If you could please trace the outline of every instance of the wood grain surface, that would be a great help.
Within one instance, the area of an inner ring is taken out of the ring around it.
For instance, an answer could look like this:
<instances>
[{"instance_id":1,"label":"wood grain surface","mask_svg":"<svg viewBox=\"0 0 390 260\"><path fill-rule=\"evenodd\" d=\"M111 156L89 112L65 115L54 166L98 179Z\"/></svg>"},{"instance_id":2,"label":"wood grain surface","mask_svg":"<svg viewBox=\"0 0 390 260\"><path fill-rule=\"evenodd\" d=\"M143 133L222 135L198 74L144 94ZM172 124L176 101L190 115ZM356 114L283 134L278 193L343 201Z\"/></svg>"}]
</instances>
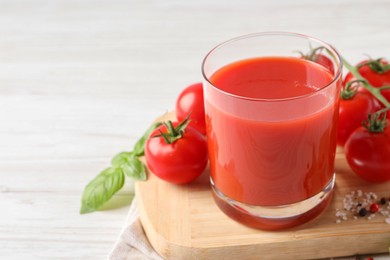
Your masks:
<instances>
[{"instance_id":1,"label":"wood grain surface","mask_svg":"<svg viewBox=\"0 0 390 260\"><path fill-rule=\"evenodd\" d=\"M149 240L158 253L168 259L259 259L259 255L263 259L311 259L368 254L374 254L388 252L390 237L390 225L385 222L385 217L378 213L376 217L370 220L366 218L352 219L352 213L348 215L349 220L336 223L336 209L342 209L344 196L352 191L374 192L380 197L389 196L389 183L369 184L358 177L351 171L345 159L343 151L339 148L336 157L335 168L336 174L336 182L334 194L331 204L320 217L301 226L280 231L269 232L246 227L232 220L221 212L216 205L211 194L208 169L193 183L185 185L173 185L156 178L153 174L149 174L149 179L145 182L136 182L137 204L140 210L141 221ZM163 120L175 118L174 113L164 115Z\"/></svg>"},{"instance_id":2,"label":"wood grain surface","mask_svg":"<svg viewBox=\"0 0 390 260\"><path fill-rule=\"evenodd\" d=\"M116 198L116 204L123 207L80 216L79 211L81 194L85 185L110 163L111 158L120 151L129 150L154 118L173 108L176 96L187 85L201 80L200 65L205 54L218 43L235 36L260 31L291 31L315 36L334 45L350 62L357 62L368 54L373 57L388 56L390 52L390 20L386 18L390 12L390 2L386 0L337 0L321 1L299 0L263 1L238 1L127 0L0 0L0 255L0 259L106 259L125 223L131 196L130 181ZM107 208L115 207L111 203Z\"/></svg>"}]
</instances>

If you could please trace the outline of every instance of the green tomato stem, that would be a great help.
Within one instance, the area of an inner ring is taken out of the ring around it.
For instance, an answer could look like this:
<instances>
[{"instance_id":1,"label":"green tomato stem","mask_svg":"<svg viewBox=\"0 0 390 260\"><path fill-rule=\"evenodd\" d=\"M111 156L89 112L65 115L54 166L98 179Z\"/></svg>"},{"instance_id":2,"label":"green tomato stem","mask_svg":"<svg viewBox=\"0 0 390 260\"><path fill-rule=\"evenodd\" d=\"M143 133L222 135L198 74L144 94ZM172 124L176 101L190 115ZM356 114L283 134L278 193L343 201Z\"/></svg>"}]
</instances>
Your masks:
<instances>
[{"instance_id":1,"label":"green tomato stem","mask_svg":"<svg viewBox=\"0 0 390 260\"><path fill-rule=\"evenodd\" d=\"M356 94L358 89L358 87L356 87L357 83L365 83L365 81L359 80L352 80L347 83L345 87L341 92L341 98L344 100L352 99Z\"/></svg>"},{"instance_id":2,"label":"green tomato stem","mask_svg":"<svg viewBox=\"0 0 390 260\"><path fill-rule=\"evenodd\" d=\"M357 68L360 68L367 65L374 71L377 73L381 74L386 73L390 70L390 64L384 64L381 62L383 58L380 58L375 60L369 59L371 60L362 63L358 65L357 64Z\"/></svg>"},{"instance_id":3,"label":"green tomato stem","mask_svg":"<svg viewBox=\"0 0 390 260\"><path fill-rule=\"evenodd\" d=\"M383 133L388 124L388 120L386 118L386 113L390 108L384 108L372 114L369 114L368 116L368 120L362 122L362 126L366 128L370 133Z\"/></svg>"},{"instance_id":4,"label":"green tomato stem","mask_svg":"<svg viewBox=\"0 0 390 260\"><path fill-rule=\"evenodd\" d=\"M376 112L378 115L382 113L385 113L390 110L390 107L386 107L388 108L384 108L380 110L376 111Z\"/></svg>"},{"instance_id":5,"label":"green tomato stem","mask_svg":"<svg viewBox=\"0 0 390 260\"><path fill-rule=\"evenodd\" d=\"M163 123L166 128L167 128L167 133L163 133L160 128L159 131L160 134L152 136L153 138L158 137L162 137L164 141L168 144L171 144L180 139L183 137L185 129L188 125L190 121L189 117L191 116L189 114L186 118L175 127L173 125L172 121L168 121Z\"/></svg>"},{"instance_id":6,"label":"green tomato stem","mask_svg":"<svg viewBox=\"0 0 390 260\"><path fill-rule=\"evenodd\" d=\"M348 69L357 80L361 80L364 81L362 85L365 88L377 99L387 108L389 108L390 107L390 103L386 99L381 93L381 90L383 89L377 88L376 88L367 82L367 81L359 72L357 67L353 66L350 64L342 57L342 61L344 66Z\"/></svg>"},{"instance_id":7,"label":"green tomato stem","mask_svg":"<svg viewBox=\"0 0 390 260\"><path fill-rule=\"evenodd\" d=\"M390 89L390 85L385 85L387 86L383 86L378 88L380 91Z\"/></svg>"}]
</instances>

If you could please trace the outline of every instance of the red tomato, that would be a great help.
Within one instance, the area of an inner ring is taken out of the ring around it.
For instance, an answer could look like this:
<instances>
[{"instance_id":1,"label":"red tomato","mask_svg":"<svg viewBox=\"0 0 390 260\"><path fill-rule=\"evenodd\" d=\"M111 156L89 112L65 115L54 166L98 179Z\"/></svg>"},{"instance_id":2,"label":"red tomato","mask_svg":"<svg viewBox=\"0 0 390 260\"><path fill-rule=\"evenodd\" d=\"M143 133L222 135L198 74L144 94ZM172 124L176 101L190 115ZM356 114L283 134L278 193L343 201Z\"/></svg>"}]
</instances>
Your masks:
<instances>
[{"instance_id":1,"label":"red tomato","mask_svg":"<svg viewBox=\"0 0 390 260\"><path fill-rule=\"evenodd\" d=\"M321 65L328 70L331 74L332 75L334 75L334 67L333 63L330 58L329 58L322 54L315 54L313 57L313 61Z\"/></svg>"},{"instance_id":2,"label":"red tomato","mask_svg":"<svg viewBox=\"0 0 390 260\"><path fill-rule=\"evenodd\" d=\"M372 182L384 182L390 180L390 127L385 128L384 132L376 133L369 132L365 127L358 127L351 135L345 145L345 152L348 163L354 172L365 180Z\"/></svg>"},{"instance_id":3,"label":"red tomato","mask_svg":"<svg viewBox=\"0 0 390 260\"><path fill-rule=\"evenodd\" d=\"M369 65L364 65L358 69L359 73L373 86L375 87L379 87L387 85L390 85L390 70L385 71L387 72L382 73L376 72L377 71L371 69ZM353 75L349 72L346 76L344 80L344 85L348 82L355 79ZM384 90L380 93L389 101L390 101L390 89L386 90ZM368 92L364 87L360 87L359 90L360 91L364 92ZM381 63L385 65L388 64L387 61L381 60ZM366 60L361 62L357 65L359 65L364 63L368 61Z\"/></svg>"},{"instance_id":4,"label":"red tomato","mask_svg":"<svg viewBox=\"0 0 390 260\"><path fill-rule=\"evenodd\" d=\"M203 92L203 87L202 83L196 83L185 88L179 95L176 101L176 114L178 121L183 121L190 113L190 125L196 129L203 134L206 134L205 117L204 101Z\"/></svg>"},{"instance_id":5,"label":"red tomato","mask_svg":"<svg viewBox=\"0 0 390 260\"><path fill-rule=\"evenodd\" d=\"M145 156L147 164L150 170L159 178L174 184L182 184L190 182L202 174L207 164L208 160L207 146L205 137L195 129L190 126L185 127L182 133L182 137L169 144L164 139L162 136L152 137L160 134L160 130L164 134L168 132L166 125L162 125L154 130L145 143ZM177 128L178 122L176 122L172 125Z\"/></svg>"},{"instance_id":6,"label":"red tomato","mask_svg":"<svg viewBox=\"0 0 390 260\"><path fill-rule=\"evenodd\" d=\"M364 120L367 120L368 114L372 113L379 110L380 106L378 102L374 99L367 93L362 93L358 92L357 94L350 99L346 99L340 98L339 115L337 133L337 145L343 146L352 132L361 125Z\"/></svg>"}]
</instances>

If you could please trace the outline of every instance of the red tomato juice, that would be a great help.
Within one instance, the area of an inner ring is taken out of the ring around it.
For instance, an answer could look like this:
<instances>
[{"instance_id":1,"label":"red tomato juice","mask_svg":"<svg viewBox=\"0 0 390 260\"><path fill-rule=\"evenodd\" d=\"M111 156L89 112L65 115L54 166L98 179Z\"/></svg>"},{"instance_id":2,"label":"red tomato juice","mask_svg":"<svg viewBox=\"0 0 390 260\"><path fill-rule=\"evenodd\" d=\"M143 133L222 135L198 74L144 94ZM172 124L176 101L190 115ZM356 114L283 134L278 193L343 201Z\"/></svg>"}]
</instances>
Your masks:
<instances>
[{"instance_id":1,"label":"red tomato juice","mask_svg":"<svg viewBox=\"0 0 390 260\"><path fill-rule=\"evenodd\" d=\"M337 106L337 98L328 96L320 91L323 87L331 83L333 78L327 70L315 63L298 58L288 57L264 57L238 61L227 65L218 70L209 78L214 87L213 91L205 91L206 122L210 161L210 171L215 187L226 196L236 201L254 205L266 206L285 205L302 201L319 193L332 180L334 173L334 161L336 146ZM218 105L226 101L221 98L223 95L232 100L225 110ZM256 109L261 102L265 109ZM241 104L248 101L248 107ZM272 109L266 109L268 105L272 105ZM238 100L236 105L234 99Z\"/></svg>"}]
</instances>

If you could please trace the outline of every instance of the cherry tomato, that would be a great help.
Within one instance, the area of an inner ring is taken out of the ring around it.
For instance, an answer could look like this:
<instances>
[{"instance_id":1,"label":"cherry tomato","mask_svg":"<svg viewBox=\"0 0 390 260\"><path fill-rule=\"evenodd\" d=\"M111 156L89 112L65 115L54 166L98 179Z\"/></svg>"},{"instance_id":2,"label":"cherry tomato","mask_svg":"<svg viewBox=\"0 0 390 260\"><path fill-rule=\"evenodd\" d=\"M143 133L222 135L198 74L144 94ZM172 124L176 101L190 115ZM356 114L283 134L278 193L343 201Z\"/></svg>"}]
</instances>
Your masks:
<instances>
[{"instance_id":1,"label":"cherry tomato","mask_svg":"<svg viewBox=\"0 0 390 260\"><path fill-rule=\"evenodd\" d=\"M337 133L337 145L343 146L352 132L361 125L362 122L367 119L368 115L369 114L379 110L380 106L378 102L367 93L362 93L358 92L350 99L340 99L339 114Z\"/></svg>"},{"instance_id":2,"label":"cherry tomato","mask_svg":"<svg viewBox=\"0 0 390 260\"><path fill-rule=\"evenodd\" d=\"M322 54L315 54L313 58L313 61L321 65L328 70L331 74L332 75L334 75L334 67L333 63L330 58L329 58Z\"/></svg>"},{"instance_id":3,"label":"cherry tomato","mask_svg":"<svg viewBox=\"0 0 390 260\"><path fill-rule=\"evenodd\" d=\"M323 47L319 47L310 50L309 53L305 54L301 52L301 58L312 61L320 65L326 69L332 74L330 75L334 75L334 66L332 60L323 54L319 53L325 48Z\"/></svg>"},{"instance_id":4,"label":"cherry tomato","mask_svg":"<svg viewBox=\"0 0 390 260\"><path fill-rule=\"evenodd\" d=\"M363 127L359 127L351 134L347 142L346 142L344 151L349 165L355 173L364 179L371 182L384 182L390 180L390 127L385 128L384 132L375 133L369 131Z\"/></svg>"},{"instance_id":5,"label":"cherry tomato","mask_svg":"<svg viewBox=\"0 0 390 260\"><path fill-rule=\"evenodd\" d=\"M181 134L181 137L177 135L172 143L167 143L161 133L168 135L172 134L168 129L166 125L162 125L155 129L145 143L145 156L147 164L152 173L161 179L176 184L181 184L188 183L192 181L202 174L207 164L208 160L207 146L205 137L194 128L189 125L182 129L176 129L180 124L175 121L172 125L176 130L177 134Z\"/></svg>"},{"instance_id":6,"label":"cherry tomato","mask_svg":"<svg viewBox=\"0 0 390 260\"><path fill-rule=\"evenodd\" d=\"M203 93L203 87L202 83L196 83L185 88L179 95L176 101L176 106L175 110L178 121L183 121L190 113L190 125L195 128L204 135L206 133L205 118L204 100Z\"/></svg>"},{"instance_id":7,"label":"cherry tomato","mask_svg":"<svg viewBox=\"0 0 390 260\"><path fill-rule=\"evenodd\" d=\"M358 70L359 72L371 85L375 87L379 87L387 85L390 85L390 70L385 71L387 72L381 73L375 71L375 70L371 69L369 65L362 65ZM344 85L348 82L355 79L353 75L349 72L346 76L344 80ZM381 91L381 93L389 102L390 100L390 89L385 90ZM358 91L364 92L368 92L364 87L360 87ZM388 62L384 60L379 61L384 65L388 64ZM365 60L358 63L358 66L362 64L367 62L367 60Z\"/></svg>"}]
</instances>

